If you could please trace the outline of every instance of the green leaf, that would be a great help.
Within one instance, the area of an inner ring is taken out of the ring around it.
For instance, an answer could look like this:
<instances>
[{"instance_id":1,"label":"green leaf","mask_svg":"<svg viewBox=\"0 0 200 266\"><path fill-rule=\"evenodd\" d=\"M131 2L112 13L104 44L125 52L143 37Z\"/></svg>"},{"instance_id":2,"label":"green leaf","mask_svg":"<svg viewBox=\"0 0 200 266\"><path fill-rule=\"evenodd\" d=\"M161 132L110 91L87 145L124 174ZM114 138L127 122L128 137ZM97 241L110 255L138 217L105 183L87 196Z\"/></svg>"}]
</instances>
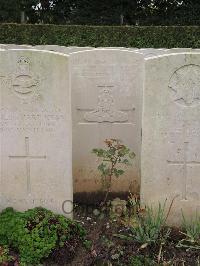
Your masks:
<instances>
[{"instance_id":1,"label":"green leaf","mask_svg":"<svg viewBox=\"0 0 200 266\"><path fill-rule=\"evenodd\" d=\"M131 164L128 159L123 159L125 160L121 161L121 163L128 165L132 165Z\"/></svg>"},{"instance_id":2,"label":"green leaf","mask_svg":"<svg viewBox=\"0 0 200 266\"><path fill-rule=\"evenodd\" d=\"M108 154L113 155L115 155L116 150L117 149L113 147L109 149L111 150L108 151Z\"/></svg>"},{"instance_id":3,"label":"green leaf","mask_svg":"<svg viewBox=\"0 0 200 266\"><path fill-rule=\"evenodd\" d=\"M124 173L124 170L120 169L119 170L115 168L113 170L115 176L118 177Z\"/></svg>"},{"instance_id":4,"label":"green leaf","mask_svg":"<svg viewBox=\"0 0 200 266\"><path fill-rule=\"evenodd\" d=\"M130 152L132 153L129 153L129 158L132 159L136 156L134 152Z\"/></svg>"},{"instance_id":5,"label":"green leaf","mask_svg":"<svg viewBox=\"0 0 200 266\"><path fill-rule=\"evenodd\" d=\"M123 175L124 174L124 170L120 169L118 171L118 175Z\"/></svg>"},{"instance_id":6,"label":"green leaf","mask_svg":"<svg viewBox=\"0 0 200 266\"><path fill-rule=\"evenodd\" d=\"M105 157L106 155L106 151L103 149L94 149L93 148L92 153L94 153L99 157Z\"/></svg>"}]
</instances>

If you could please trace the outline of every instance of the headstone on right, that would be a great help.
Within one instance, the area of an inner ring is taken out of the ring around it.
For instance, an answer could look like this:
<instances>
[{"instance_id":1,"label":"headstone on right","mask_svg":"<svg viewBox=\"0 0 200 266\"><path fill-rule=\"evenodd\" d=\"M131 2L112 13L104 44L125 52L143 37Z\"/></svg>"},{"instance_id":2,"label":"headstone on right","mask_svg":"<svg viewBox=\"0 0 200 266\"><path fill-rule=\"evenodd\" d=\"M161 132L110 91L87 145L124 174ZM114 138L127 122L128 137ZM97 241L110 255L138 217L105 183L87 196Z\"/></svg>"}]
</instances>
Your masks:
<instances>
[{"instance_id":1,"label":"headstone on right","mask_svg":"<svg viewBox=\"0 0 200 266\"><path fill-rule=\"evenodd\" d=\"M170 51L168 52L173 53L179 53L192 52L192 48L172 48L168 50Z\"/></svg>"},{"instance_id":2,"label":"headstone on right","mask_svg":"<svg viewBox=\"0 0 200 266\"><path fill-rule=\"evenodd\" d=\"M158 206L159 201L163 203L167 198L168 206L174 199L174 202L169 216L168 223L176 225L180 225L182 216L181 209L187 218L195 215L196 211L200 212L200 132L200 54L196 53L187 53L183 54L173 54L150 59L146 59L144 99L143 124L142 159L141 196L143 204L152 204Z\"/></svg>"}]
</instances>

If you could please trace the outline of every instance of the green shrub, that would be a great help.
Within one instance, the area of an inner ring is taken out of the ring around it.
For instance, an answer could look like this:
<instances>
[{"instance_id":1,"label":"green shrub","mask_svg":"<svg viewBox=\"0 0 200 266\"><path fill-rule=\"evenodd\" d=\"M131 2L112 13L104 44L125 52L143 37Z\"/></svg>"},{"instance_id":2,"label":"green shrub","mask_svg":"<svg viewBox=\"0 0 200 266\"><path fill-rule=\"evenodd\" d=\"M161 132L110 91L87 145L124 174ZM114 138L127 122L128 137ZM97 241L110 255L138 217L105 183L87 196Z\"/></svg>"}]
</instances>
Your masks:
<instances>
[{"instance_id":1,"label":"green shrub","mask_svg":"<svg viewBox=\"0 0 200 266\"><path fill-rule=\"evenodd\" d=\"M7 246L0 246L0 265L7 265L7 263L13 261L13 257L9 255L9 250Z\"/></svg>"},{"instance_id":2,"label":"green shrub","mask_svg":"<svg viewBox=\"0 0 200 266\"><path fill-rule=\"evenodd\" d=\"M139 47L137 48L147 47L162 48L183 47L200 48L200 26L123 26L96 26L54 25L42 25L20 24L0 24L0 43L33 44L31 45L42 44L54 44L68 46L77 46L110 47Z\"/></svg>"},{"instance_id":3,"label":"green shrub","mask_svg":"<svg viewBox=\"0 0 200 266\"><path fill-rule=\"evenodd\" d=\"M121 140L115 139L106 139L104 142L106 146L106 149L98 148L93 149L92 151L97 157L101 159L101 163L99 164L98 169L100 173L102 184L102 188L106 190L107 192L104 199L104 203L106 202L108 194L109 193L111 189L112 180L115 176L117 178L124 174L125 171L120 167L123 165L131 165L131 160L135 157L135 153L131 151L128 147L123 144L122 144Z\"/></svg>"},{"instance_id":4,"label":"green shrub","mask_svg":"<svg viewBox=\"0 0 200 266\"><path fill-rule=\"evenodd\" d=\"M73 239L77 239L77 241L84 240L85 232L83 228L76 222L66 218L63 216L54 214L50 211L42 208L35 208L27 211L23 213L14 211L12 208L6 208L0 215L0 245L6 245L15 249L19 252L20 258L20 262L25 263L28 265L36 265L40 263L42 259L47 258L53 250L64 247L69 241Z\"/></svg>"}]
</instances>

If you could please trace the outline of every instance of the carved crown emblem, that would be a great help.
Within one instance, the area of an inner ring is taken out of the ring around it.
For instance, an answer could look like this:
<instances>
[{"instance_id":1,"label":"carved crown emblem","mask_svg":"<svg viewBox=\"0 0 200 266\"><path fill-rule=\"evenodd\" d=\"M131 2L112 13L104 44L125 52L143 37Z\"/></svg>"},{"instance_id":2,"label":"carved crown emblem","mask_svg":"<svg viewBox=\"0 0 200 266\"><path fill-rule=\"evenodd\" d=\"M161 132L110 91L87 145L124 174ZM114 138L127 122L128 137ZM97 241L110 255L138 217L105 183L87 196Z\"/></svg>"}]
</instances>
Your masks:
<instances>
[{"instance_id":1,"label":"carved crown emblem","mask_svg":"<svg viewBox=\"0 0 200 266\"><path fill-rule=\"evenodd\" d=\"M36 97L38 97L38 93L39 85L41 81L40 78L33 73L30 68L31 64L31 60L28 57L22 56L20 57L19 57L16 63L16 72L10 75L9 79L10 81L10 87L13 92L15 95L23 100L23 102L27 102Z\"/></svg>"}]
</instances>

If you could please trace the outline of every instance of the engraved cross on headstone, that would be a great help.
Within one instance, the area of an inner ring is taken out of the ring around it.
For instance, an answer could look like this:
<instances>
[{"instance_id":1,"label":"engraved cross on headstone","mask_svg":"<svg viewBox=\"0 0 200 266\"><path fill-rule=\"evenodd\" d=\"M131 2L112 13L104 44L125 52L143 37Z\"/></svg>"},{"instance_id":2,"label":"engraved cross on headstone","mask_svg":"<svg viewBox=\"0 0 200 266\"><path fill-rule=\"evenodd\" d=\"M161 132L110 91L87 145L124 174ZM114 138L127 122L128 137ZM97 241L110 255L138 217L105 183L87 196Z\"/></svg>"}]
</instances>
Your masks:
<instances>
[{"instance_id":1,"label":"engraved cross on headstone","mask_svg":"<svg viewBox=\"0 0 200 266\"><path fill-rule=\"evenodd\" d=\"M26 161L26 168L27 184L27 193L30 194L31 192L31 179L30 168L30 164L31 160L40 159L46 159L46 156L34 156L30 155L29 146L29 138L27 137L25 137L25 155L13 155L8 157L11 159L21 159Z\"/></svg>"},{"instance_id":2,"label":"engraved cross on headstone","mask_svg":"<svg viewBox=\"0 0 200 266\"><path fill-rule=\"evenodd\" d=\"M187 155L188 150L188 146L189 142L184 142L184 148L183 153L184 151L184 156L182 161L173 161L167 160L168 164L176 166L177 165L182 165L183 169L183 175L182 192L182 200L187 200L187 182L188 174L187 167L189 166L196 165L200 165L200 162L198 161L192 161L188 160Z\"/></svg>"}]
</instances>

